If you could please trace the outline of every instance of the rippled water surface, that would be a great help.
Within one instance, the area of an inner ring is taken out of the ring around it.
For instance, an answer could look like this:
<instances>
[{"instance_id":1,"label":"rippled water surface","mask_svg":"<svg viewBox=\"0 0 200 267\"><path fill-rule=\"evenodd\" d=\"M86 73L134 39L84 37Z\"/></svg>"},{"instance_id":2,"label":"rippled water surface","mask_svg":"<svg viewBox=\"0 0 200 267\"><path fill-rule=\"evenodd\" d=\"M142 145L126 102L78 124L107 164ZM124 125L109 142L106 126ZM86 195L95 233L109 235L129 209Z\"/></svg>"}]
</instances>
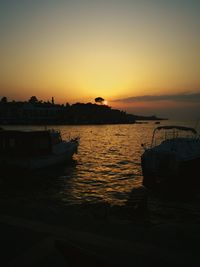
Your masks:
<instances>
[{"instance_id":1,"label":"rippled water surface","mask_svg":"<svg viewBox=\"0 0 200 267\"><path fill-rule=\"evenodd\" d=\"M50 202L54 202L67 205L76 203L105 201L111 204L122 204L126 201L131 190L135 187L141 186L142 178L140 160L143 149L140 143L150 143L153 129L157 126L153 121L148 123L124 125L79 126L60 126L52 127L61 131L63 138L68 138L71 136L80 136L80 144L78 152L71 163L63 167L57 167L55 169L24 177L21 182L19 177L11 177L6 180L1 180L1 198L13 197L17 197L27 201L30 199L38 199ZM169 120L161 123L164 124L170 124ZM37 127L30 127L33 129L39 128Z\"/></svg>"},{"instance_id":2,"label":"rippled water surface","mask_svg":"<svg viewBox=\"0 0 200 267\"><path fill-rule=\"evenodd\" d=\"M122 202L126 199L126 195L134 186L138 186L141 182L140 156L142 152L141 144L141 140L147 137L147 133L150 128L145 125L133 124L135 125L93 126L71 127L70 132L79 133L81 140L79 151L76 158L77 162L75 169L72 176L68 181L70 188L66 186L65 190L72 200L83 201L81 200L93 201L104 200L111 203Z\"/></svg>"}]
</instances>

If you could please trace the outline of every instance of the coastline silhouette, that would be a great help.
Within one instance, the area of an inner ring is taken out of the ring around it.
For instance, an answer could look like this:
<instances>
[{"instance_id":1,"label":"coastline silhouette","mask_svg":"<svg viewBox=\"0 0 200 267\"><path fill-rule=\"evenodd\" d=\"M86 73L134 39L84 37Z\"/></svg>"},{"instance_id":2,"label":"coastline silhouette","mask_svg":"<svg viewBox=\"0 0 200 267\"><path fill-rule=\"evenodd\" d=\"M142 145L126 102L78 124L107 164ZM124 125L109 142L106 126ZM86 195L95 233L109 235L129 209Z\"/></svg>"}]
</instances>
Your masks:
<instances>
[{"instance_id":1,"label":"coastline silhouette","mask_svg":"<svg viewBox=\"0 0 200 267\"><path fill-rule=\"evenodd\" d=\"M127 124L134 123L138 120L163 120L155 116L139 116L127 113L123 111L117 109L113 109L109 106L103 103L105 102L103 98L99 97L95 99L95 103L77 103L70 105L69 103L63 104L55 104L54 97L49 101L38 100L36 96L32 96L28 101L8 101L6 97L2 97L0 104L0 124L5 125L18 125L16 124L25 125L48 125L52 124L59 125L72 125L103 124Z\"/></svg>"}]
</instances>

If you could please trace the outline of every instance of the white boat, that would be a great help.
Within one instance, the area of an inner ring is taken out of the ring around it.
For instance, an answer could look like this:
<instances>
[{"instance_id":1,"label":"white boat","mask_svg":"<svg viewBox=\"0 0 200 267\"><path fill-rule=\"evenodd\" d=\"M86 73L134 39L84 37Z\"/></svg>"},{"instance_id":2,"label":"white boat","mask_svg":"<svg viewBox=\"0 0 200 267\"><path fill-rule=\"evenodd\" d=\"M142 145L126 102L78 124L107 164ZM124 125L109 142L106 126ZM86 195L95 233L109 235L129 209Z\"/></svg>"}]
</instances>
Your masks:
<instances>
[{"instance_id":1,"label":"white boat","mask_svg":"<svg viewBox=\"0 0 200 267\"><path fill-rule=\"evenodd\" d=\"M143 185L149 188L154 190L174 188L183 188L199 186L200 184L200 168L199 170L200 163L200 139L195 129L187 127L181 126L160 126L155 129L153 133L152 140L151 144L149 148L145 148L145 150L141 157L141 161L143 176ZM165 135L157 137L161 131Z\"/></svg>"},{"instance_id":2,"label":"white boat","mask_svg":"<svg viewBox=\"0 0 200 267\"><path fill-rule=\"evenodd\" d=\"M71 160L73 156L77 151L79 143L79 138L76 138L68 140L62 140L60 132L55 130L33 131L6 130L1 130L0 133L0 162L1 168L6 169L17 169L28 170L30 171L39 169L62 163Z\"/></svg>"}]
</instances>

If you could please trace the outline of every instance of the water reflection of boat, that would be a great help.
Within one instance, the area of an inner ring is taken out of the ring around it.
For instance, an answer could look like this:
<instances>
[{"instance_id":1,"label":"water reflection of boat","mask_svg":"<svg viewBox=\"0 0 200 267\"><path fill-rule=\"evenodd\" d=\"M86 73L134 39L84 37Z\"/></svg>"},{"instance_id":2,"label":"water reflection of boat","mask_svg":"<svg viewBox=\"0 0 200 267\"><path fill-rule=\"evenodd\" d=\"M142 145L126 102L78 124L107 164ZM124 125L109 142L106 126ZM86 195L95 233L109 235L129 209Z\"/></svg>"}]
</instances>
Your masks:
<instances>
[{"instance_id":1,"label":"water reflection of boat","mask_svg":"<svg viewBox=\"0 0 200 267\"><path fill-rule=\"evenodd\" d=\"M52 130L36 131L30 131L8 130L0 131L0 164L3 169L13 168L27 170L32 170L39 169L68 161L72 159L74 153L77 153L79 142L79 138L75 138L67 141L63 140L59 131Z\"/></svg>"},{"instance_id":2,"label":"water reflection of boat","mask_svg":"<svg viewBox=\"0 0 200 267\"><path fill-rule=\"evenodd\" d=\"M199 179L200 151L200 140L195 129L187 127L179 126L160 126L155 129L153 133L151 146L145 149L144 153L142 155L141 159L143 175L143 185L149 188L154 189L163 189L170 188L178 186L187 188L187 186L192 185L194 188L197 183L200 183ZM164 138L160 138L158 145L157 143L158 139L156 137L161 130L163 130Z\"/></svg>"}]
</instances>

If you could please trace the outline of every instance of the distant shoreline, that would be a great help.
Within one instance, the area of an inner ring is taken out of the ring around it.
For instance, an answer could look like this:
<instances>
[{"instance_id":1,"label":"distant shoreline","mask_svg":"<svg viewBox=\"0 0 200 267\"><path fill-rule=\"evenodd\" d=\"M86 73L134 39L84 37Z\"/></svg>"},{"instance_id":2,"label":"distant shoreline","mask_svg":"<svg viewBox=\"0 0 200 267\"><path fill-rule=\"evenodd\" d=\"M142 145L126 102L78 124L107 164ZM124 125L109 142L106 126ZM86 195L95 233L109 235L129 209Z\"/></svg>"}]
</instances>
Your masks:
<instances>
[{"instance_id":1,"label":"distant shoreline","mask_svg":"<svg viewBox=\"0 0 200 267\"><path fill-rule=\"evenodd\" d=\"M87 123L71 124L57 123L59 124L52 123L54 124L32 124L34 123L28 124L17 124L19 123L11 124L0 124L0 127L7 126L93 126L110 125L123 125L140 124L145 124L151 122L159 122L165 120L169 120L167 119L158 119L154 120L150 119L148 120L139 120L134 122L126 123Z\"/></svg>"},{"instance_id":2,"label":"distant shoreline","mask_svg":"<svg viewBox=\"0 0 200 267\"><path fill-rule=\"evenodd\" d=\"M113 109L109 106L101 104L86 103L77 103L70 105L67 102L65 105L55 104L53 100L52 103L48 102L41 102L33 97L27 102L9 102L6 100L0 102L0 125L85 125L122 124L132 124L138 121L157 121L166 120L163 118L159 118L154 115L150 116L143 116L139 115L129 114L124 111L116 109Z\"/></svg>"}]
</instances>

